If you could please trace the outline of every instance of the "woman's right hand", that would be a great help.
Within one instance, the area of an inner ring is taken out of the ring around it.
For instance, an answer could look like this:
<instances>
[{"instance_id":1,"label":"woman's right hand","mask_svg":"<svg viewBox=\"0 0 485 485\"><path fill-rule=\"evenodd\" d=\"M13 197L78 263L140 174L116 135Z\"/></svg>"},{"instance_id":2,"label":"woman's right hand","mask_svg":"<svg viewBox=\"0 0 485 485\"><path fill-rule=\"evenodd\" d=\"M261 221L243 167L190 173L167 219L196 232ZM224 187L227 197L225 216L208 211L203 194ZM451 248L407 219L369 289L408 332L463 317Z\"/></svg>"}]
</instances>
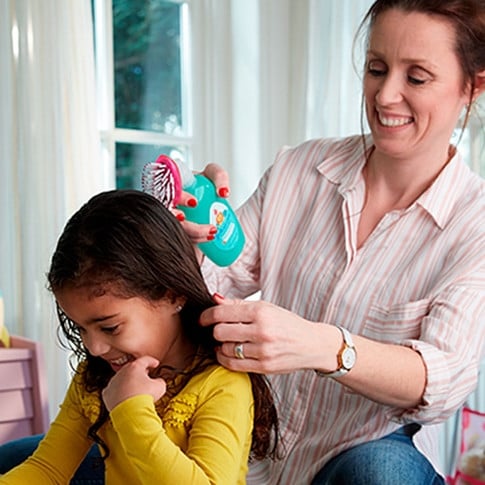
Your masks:
<instances>
[{"instance_id":1,"label":"woman's right hand","mask_svg":"<svg viewBox=\"0 0 485 485\"><path fill-rule=\"evenodd\" d=\"M192 241L194 245L212 240L214 238L216 227L210 224L198 224L185 220L183 212L174 208L173 212L181 222L182 226ZM213 182L216 188L216 191L219 197L227 198L229 195L229 174L220 166L210 162L201 173ZM187 192L183 191L178 204L184 206L193 207L197 201L193 195ZM201 260L202 254L199 249L196 249L199 261Z\"/></svg>"}]
</instances>

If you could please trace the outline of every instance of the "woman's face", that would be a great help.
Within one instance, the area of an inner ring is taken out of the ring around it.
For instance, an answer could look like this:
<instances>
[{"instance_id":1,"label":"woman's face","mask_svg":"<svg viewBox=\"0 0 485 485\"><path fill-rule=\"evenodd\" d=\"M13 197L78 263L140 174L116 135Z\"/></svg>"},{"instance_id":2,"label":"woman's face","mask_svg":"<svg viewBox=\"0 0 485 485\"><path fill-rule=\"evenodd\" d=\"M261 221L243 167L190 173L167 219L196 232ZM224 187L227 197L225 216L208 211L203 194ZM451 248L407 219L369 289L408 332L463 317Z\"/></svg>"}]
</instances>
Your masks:
<instances>
[{"instance_id":1,"label":"woman's face","mask_svg":"<svg viewBox=\"0 0 485 485\"><path fill-rule=\"evenodd\" d=\"M407 13L397 9L391 9L378 16L370 34L364 81L364 92L367 116L374 140L376 151L386 156L400 159L414 157L441 157L448 148L450 139L462 109L468 101L468 96L463 87L463 76L459 61L454 51L455 33L451 25L439 17L415 12Z\"/></svg>"},{"instance_id":2,"label":"woman's face","mask_svg":"<svg viewBox=\"0 0 485 485\"><path fill-rule=\"evenodd\" d=\"M55 293L57 302L65 314L78 328L84 345L91 355L104 358L116 372L126 363L140 357L148 355L158 359L161 363L178 367L184 366L189 344L183 336L179 313L181 301L173 302L166 298L153 303L138 297L122 298L108 292L101 296L94 296L89 290L67 288Z\"/></svg>"}]
</instances>

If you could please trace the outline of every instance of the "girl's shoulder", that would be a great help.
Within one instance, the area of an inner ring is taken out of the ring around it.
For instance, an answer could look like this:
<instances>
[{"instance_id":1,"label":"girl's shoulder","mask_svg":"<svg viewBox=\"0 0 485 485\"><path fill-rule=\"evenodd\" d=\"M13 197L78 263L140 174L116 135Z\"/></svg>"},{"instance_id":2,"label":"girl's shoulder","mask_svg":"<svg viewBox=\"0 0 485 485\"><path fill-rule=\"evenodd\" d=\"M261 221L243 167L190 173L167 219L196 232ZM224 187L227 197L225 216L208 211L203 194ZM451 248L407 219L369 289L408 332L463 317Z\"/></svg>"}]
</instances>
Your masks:
<instances>
[{"instance_id":1,"label":"girl's shoulder","mask_svg":"<svg viewBox=\"0 0 485 485\"><path fill-rule=\"evenodd\" d=\"M214 364L207 367L198 374L194 375L187 384L184 389L195 390L199 392L209 392L214 389L220 389L225 390L246 388L251 386L251 382L248 374L244 372L236 372L228 369L219 364Z\"/></svg>"},{"instance_id":2,"label":"girl's shoulder","mask_svg":"<svg viewBox=\"0 0 485 485\"><path fill-rule=\"evenodd\" d=\"M165 406L162 400L157 402L155 406L165 425L176 427L182 426L191 421L196 413L203 409L207 411L226 413L230 411L238 415L247 412L252 413L253 399L251 381L247 373L229 371L220 365L216 364L206 368L198 374L193 376L183 389L168 402Z\"/></svg>"},{"instance_id":3,"label":"girl's shoulder","mask_svg":"<svg viewBox=\"0 0 485 485\"><path fill-rule=\"evenodd\" d=\"M176 400L185 399L189 396L191 401L197 400L197 406L204 402L217 402L234 405L240 405L245 406L253 402L252 387L251 380L248 374L244 372L237 372L229 370L218 364L209 366L199 373L193 376L181 391L175 397Z\"/></svg>"}]
</instances>

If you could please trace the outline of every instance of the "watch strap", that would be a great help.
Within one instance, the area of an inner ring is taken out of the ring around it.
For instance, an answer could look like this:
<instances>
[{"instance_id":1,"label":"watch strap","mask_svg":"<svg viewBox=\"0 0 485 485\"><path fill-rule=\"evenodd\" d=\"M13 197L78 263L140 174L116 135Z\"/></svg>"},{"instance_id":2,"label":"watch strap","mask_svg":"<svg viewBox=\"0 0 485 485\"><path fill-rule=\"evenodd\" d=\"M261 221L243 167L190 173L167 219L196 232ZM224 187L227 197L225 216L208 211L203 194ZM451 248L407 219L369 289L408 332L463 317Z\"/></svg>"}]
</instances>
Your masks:
<instances>
[{"instance_id":1,"label":"watch strap","mask_svg":"<svg viewBox=\"0 0 485 485\"><path fill-rule=\"evenodd\" d=\"M333 378L340 377L347 374L350 371L354 364L349 368L344 366L343 361L341 357L343 353L349 349L355 353L355 347L353 343L352 336L348 330L341 326L336 326L341 332L343 338L343 342L341 347L337 355L337 359L339 364L339 368L332 372L327 373L315 369L316 374L321 377Z\"/></svg>"}]
</instances>

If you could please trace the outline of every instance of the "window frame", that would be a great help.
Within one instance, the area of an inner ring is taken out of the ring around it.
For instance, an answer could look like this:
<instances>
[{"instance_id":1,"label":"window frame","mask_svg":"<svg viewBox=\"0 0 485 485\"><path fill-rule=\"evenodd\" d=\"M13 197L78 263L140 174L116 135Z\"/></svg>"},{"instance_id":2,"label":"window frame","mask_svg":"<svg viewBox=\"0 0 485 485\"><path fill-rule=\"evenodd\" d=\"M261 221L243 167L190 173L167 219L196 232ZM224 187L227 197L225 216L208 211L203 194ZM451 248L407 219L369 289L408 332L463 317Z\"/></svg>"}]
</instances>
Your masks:
<instances>
[{"instance_id":1,"label":"window frame","mask_svg":"<svg viewBox=\"0 0 485 485\"><path fill-rule=\"evenodd\" d=\"M186 162L192 167L194 140L193 131L194 119L192 83L192 68L190 2L186 0L164 0L168 2L180 5L181 25L180 41L181 51L182 131L187 135L179 136L147 130L119 128L116 126L115 113L114 51L113 38L113 0L92 0L95 52L95 62L97 105L97 121L100 138L101 161L105 171L104 176L116 188L116 143L124 143L136 145L142 145L181 146L185 148L187 156Z\"/></svg>"}]
</instances>

